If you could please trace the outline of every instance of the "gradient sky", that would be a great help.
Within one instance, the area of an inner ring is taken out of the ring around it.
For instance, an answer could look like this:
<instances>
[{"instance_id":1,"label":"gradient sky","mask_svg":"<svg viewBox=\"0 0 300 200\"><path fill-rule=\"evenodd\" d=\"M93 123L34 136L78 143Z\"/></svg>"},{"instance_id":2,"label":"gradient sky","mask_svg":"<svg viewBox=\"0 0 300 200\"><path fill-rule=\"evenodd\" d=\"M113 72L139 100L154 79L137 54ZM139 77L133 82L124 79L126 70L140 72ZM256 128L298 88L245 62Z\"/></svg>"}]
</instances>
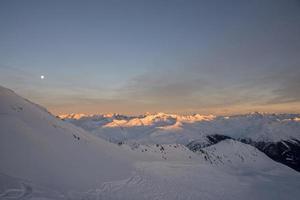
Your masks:
<instances>
[{"instance_id":1,"label":"gradient sky","mask_svg":"<svg viewBox=\"0 0 300 200\"><path fill-rule=\"evenodd\" d=\"M129 114L137 114L147 112L195 113L232 114L256 111L267 112L300 112L300 0L245 0L227 1L202 0L195 1L189 0L136 0L78 1L50 0L27 1L0 0L0 85L13 89L19 94L46 107L55 114L68 113L102 113L115 112ZM41 75L45 76L44 80L39 79Z\"/></svg>"}]
</instances>

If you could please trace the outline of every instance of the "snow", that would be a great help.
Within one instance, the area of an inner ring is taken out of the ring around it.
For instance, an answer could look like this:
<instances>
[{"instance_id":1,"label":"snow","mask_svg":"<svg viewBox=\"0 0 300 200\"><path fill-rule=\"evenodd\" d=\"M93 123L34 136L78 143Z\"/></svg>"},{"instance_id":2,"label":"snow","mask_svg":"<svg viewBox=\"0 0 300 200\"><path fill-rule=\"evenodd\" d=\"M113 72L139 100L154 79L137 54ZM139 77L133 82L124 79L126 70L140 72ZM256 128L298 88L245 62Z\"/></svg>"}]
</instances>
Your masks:
<instances>
[{"instance_id":1,"label":"snow","mask_svg":"<svg viewBox=\"0 0 300 200\"><path fill-rule=\"evenodd\" d=\"M98 185L102 182L122 177L126 177L130 169L130 157L121 152L117 151L115 145L106 142L70 124L57 119L51 115L44 109L21 98L12 92L1 88L0 93L1 104L0 105L0 125L1 129L0 142L0 157L1 163L0 168L0 172L24 179L28 179L36 183L57 188L71 188L86 189ZM121 170L117 166L123 166Z\"/></svg>"},{"instance_id":2,"label":"snow","mask_svg":"<svg viewBox=\"0 0 300 200\"><path fill-rule=\"evenodd\" d=\"M206 147L202 149L205 153L205 155L208 155L208 159L212 164L229 166L237 169L244 169L245 167L254 168L257 170L264 170L264 168L268 168L273 165L269 163L272 161L264 154L254 147L240 142L229 139L220 142L214 145Z\"/></svg>"},{"instance_id":3,"label":"snow","mask_svg":"<svg viewBox=\"0 0 300 200\"><path fill-rule=\"evenodd\" d=\"M118 119L114 117L104 117L104 114L98 121L93 117L86 117L78 119L70 118L63 118L65 119L93 133L93 134L113 142L118 142L124 140L146 144L153 143L176 143L187 144L194 140L205 139L205 136L218 134L228 136L237 139L250 139L254 141L275 142L286 140L300 139L300 120L299 122L300 115L294 114L276 114L254 113L242 115L219 117L211 115L180 115L159 113L157 114L148 114L134 117L124 116ZM93 120L93 126L89 125Z\"/></svg>"},{"instance_id":4,"label":"snow","mask_svg":"<svg viewBox=\"0 0 300 200\"><path fill-rule=\"evenodd\" d=\"M253 147L233 140L226 140L206 148L201 152L194 153L181 144L175 142L187 140L182 130L190 137L197 136L191 123L186 123L164 114L155 117L145 116L140 117L150 119L151 123L127 128L121 127L102 127L116 119L129 121L135 118L117 115L106 116L102 115L78 118L77 122L84 118L83 124L93 126L89 130L101 131L101 136L111 136L116 133L116 140L120 138L136 138L119 145L110 143L72 124L54 117L43 108L24 99L7 89L0 87L0 195L0 199L59 200L74 199L96 199L200 199L214 200L221 199L227 200L232 199L297 199L300 194L300 175L295 171L281 164L275 162ZM174 143L165 144L153 143L159 141L165 142L172 138ZM207 124L216 119L199 121ZM145 143L134 143L137 139ZM175 133L177 137L172 137Z\"/></svg>"},{"instance_id":5,"label":"snow","mask_svg":"<svg viewBox=\"0 0 300 200\"><path fill-rule=\"evenodd\" d=\"M80 119L84 117L89 117L89 115L86 115L82 113L71 113L73 114L69 114L61 115L60 118L68 118L77 119L75 120Z\"/></svg>"}]
</instances>

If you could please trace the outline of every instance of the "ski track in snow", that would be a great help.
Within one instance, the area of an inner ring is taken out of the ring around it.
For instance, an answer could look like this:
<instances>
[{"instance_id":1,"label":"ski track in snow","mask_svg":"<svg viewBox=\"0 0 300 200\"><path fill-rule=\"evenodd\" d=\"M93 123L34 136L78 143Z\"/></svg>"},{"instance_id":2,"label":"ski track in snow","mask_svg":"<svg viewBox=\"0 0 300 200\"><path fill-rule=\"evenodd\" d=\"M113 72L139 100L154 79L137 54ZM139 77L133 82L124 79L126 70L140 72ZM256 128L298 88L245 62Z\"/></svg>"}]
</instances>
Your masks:
<instances>
[{"instance_id":1,"label":"ski track in snow","mask_svg":"<svg viewBox=\"0 0 300 200\"><path fill-rule=\"evenodd\" d=\"M3 199L21 200L25 200L30 198L33 192L33 188L31 186L24 183L21 183L22 187L22 189L9 189L5 190L1 195L0 193L0 198Z\"/></svg>"}]
</instances>

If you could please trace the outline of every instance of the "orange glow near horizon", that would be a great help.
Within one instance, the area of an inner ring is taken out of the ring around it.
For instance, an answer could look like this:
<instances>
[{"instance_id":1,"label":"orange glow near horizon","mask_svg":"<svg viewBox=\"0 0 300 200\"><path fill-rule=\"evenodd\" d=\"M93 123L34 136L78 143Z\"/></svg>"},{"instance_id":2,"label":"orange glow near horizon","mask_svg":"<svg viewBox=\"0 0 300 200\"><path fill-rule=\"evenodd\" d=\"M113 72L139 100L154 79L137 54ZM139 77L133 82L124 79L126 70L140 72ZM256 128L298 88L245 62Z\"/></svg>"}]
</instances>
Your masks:
<instances>
[{"instance_id":1,"label":"orange glow near horizon","mask_svg":"<svg viewBox=\"0 0 300 200\"><path fill-rule=\"evenodd\" d=\"M173 114L193 114L198 113L203 114L224 115L230 115L243 114L255 112L272 113L300 113L300 103L295 103L276 104L264 105L240 105L217 107L209 107L197 109L173 109L175 110L161 108L159 111L156 107L146 106L136 104L136 105L131 104L129 105L91 105L93 104L85 105L71 105L52 106L54 105L49 106L45 105L49 111L55 115L68 114L72 113L95 114L99 114L116 113L128 115L135 115L144 114L148 112L152 113L156 113L161 112Z\"/></svg>"}]
</instances>

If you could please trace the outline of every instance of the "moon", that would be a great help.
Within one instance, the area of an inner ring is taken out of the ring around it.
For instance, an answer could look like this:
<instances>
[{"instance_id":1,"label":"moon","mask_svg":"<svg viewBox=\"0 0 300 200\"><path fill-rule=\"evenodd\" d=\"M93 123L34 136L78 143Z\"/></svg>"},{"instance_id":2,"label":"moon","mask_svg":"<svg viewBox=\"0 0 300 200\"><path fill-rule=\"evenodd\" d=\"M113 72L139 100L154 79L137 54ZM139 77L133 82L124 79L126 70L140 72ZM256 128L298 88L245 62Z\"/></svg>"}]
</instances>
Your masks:
<instances>
[{"instance_id":1,"label":"moon","mask_svg":"<svg viewBox=\"0 0 300 200\"><path fill-rule=\"evenodd\" d=\"M45 77L46 76L42 75L39 77L43 80Z\"/></svg>"}]
</instances>

